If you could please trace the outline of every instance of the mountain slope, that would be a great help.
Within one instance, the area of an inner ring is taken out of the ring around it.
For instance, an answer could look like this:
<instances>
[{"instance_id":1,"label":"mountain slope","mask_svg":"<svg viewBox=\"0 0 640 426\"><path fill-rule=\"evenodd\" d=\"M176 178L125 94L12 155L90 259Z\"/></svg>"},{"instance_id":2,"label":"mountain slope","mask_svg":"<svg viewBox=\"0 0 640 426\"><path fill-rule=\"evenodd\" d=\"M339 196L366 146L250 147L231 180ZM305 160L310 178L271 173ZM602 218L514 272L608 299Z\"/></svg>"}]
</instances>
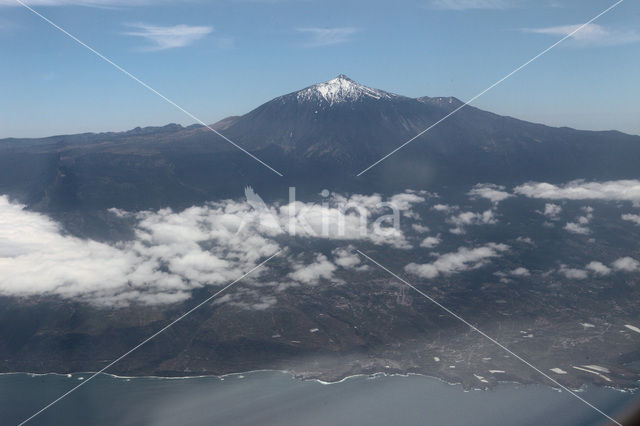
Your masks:
<instances>
[{"instance_id":1,"label":"mountain slope","mask_svg":"<svg viewBox=\"0 0 640 426\"><path fill-rule=\"evenodd\" d=\"M608 179L637 177L640 160L640 137L614 132L594 132L545 126L494 114L467 105L358 179L357 173L462 105L457 98L411 98L367 87L341 75L333 79L278 97L239 117L230 117L212 126L283 173L285 178L279 177L203 126L172 125L113 133L69 135L37 139L0 139L0 192L13 195L33 206L47 210L108 207L139 208L186 205L220 197L238 196L245 185L253 185L260 194L286 194L286 186L293 185L314 191L322 188L374 191L490 182L508 184L529 180Z\"/></svg>"},{"instance_id":2,"label":"mountain slope","mask_svg":"<svg viewBox=\"0 0 640 426\"><path fill-rule=\"evenodd\" d=\"M463 104L456 98L435 98L423 97L414 99L362 86L342 75L335 79L272 100L239 118L226 129L226 134L254 150L275 146L294 155L296 159L334 160L354 170L366 166L424 130ZM555 169L568 167L578 177L590 170L605 174L617 163L616 169L632 172L640 158L640 138L615 132L591 132L544 126L494 114L470 106L466 106L397 153L398 158L429 161L443 168L451 167L476 168L480 176L492 177L501 180L524 171L534 178L536 169L552 174ZM503 173L493 170L490 174L486 168L501 167ZM590 163L588 169L581 166L586 162Z\"/></svg>"}]
</instances>

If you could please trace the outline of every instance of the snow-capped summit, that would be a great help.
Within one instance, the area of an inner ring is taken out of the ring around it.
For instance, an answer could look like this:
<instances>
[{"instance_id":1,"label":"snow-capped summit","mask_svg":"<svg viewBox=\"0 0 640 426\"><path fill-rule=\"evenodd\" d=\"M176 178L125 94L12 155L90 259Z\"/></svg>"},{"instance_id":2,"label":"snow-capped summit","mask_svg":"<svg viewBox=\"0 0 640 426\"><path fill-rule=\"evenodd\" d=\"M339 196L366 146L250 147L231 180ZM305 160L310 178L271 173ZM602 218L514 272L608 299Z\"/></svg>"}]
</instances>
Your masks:
<instances>
[{"instance_id":1,"label":"snow-capped summit","mask_svg":"<svg viewBox=\"0 0 640 426\"><path fill-rule=\"evenodd\" d=\"M316 84L297 92L297 97L298 101L312 101L319 100L328 102L331 105L344 102L351 102L360 100L364 98L381 99L392 99L400 96L394 94L362 85L349 78L345 74L340 74L335 78L326 82Z\"/></svg>"}]
</instances>

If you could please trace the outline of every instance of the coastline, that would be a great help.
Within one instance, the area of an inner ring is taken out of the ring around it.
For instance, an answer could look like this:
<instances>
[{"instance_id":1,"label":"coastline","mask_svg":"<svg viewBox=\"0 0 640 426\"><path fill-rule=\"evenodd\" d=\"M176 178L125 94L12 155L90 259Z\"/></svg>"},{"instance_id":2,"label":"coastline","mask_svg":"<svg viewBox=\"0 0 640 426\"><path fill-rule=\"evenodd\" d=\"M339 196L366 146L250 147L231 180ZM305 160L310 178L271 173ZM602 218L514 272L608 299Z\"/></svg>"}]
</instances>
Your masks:
<instances>
[{"instance_id":1,"label":"coastline","mask_svg":"<svg viewBox=\"0 0 640 426\"><path fill-rule=\"evenodd\" d=\"M351 380L360 378L372 380L387 377L419 377L434 380L450 386L460 386L464 392L477 391L490 391L505 385L532 386L540 386L562 392L561 388L543 383L524 383L511 380L497 381L497 385L493 385L479 388L475 387L466 388L462 382L451 382L436 376L414 372L402 373L374 372L370 374L362 373L350 375L334 381L328 381L313 377L305 377L288 370L266 369L259 369L240 372L227 373L222 375L209 374L201 375L175 376L157 376L153 375L131 376L125 376L107 373L100 374L116 379L130 380L137 379L172 380L205 379L209 378L223 380L231 377L246 376L258 373L279 373L289 376L293 379L305 382L315 382L321 385L336 385ZM82 372L63 373L53 372L42 373L24 372L1 372L0 376L19 375L27 375L32 377L53 376L66 377L78 380L83 380L85 376L91 376L96 372L84 371ZM609 385L600 385L596 383L584 383L578 388L568 388L575 392L585 392L589 386L605 389L614 390L621 393L640 393L640 385L633 387L617 387Z\"/></svg>"}]
</instances>

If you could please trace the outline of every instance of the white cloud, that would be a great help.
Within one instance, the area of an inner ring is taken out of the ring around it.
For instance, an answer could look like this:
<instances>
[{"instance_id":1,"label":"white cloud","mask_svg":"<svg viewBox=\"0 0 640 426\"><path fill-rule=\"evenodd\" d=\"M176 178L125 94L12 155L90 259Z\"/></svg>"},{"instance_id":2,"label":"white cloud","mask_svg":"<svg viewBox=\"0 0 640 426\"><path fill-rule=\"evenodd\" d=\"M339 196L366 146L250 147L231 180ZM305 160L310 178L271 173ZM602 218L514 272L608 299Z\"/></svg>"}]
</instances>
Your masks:
<instances>
[{"instance_id":1,"label":"white cloud","mask_svg":"<svg viewBox=\"0 0 640 426\"><path fill-rule=\"evenodd\" d=\"M439 235L435 237L431 236L427 237L420 243L420 247L428 248L432 248L440 244L441 240Z\"/></svg>"},{"instance_id":2,"label":"white cloud","mask_svg":"<svg viewBox=\"0 0 640 426\"><path fill-rule=\"evenodd\" d=\"M506 0L431 0L430 4L432 8L440 9L455 10L484 9L505 9L513 6L515 2Z\"/></svg>"},{"instance_id":3,"label":"white cloud","mask_svg":"<svg viewBox=\"0 0 640 426\"><path fill-rule=\"evenodd\" d=\"M571 36L572 45L581 47L588 46L607 46L634 43L640 41L640 33L634 29L624 30L606 28L597 24L592 23L587 25ZM579 28L583 24L567 25L542 28L526 29L523 31L533 33L560 36L566 36Z\"/></svg>"},{"instance_id":4,"label":"white cloud","mask_svg":"<svg viewBox=\"0 0 640 426\"><path fill-rule=\"evenodd\" d=\"M608 275L611 273L611 269L602 263L598 261L593 261L586 265L586 269L590 270L596 274L599 275L603 276Z\"/></svg>"},{"instance_id":5,"label":"white cloud","mask_svg":"<svg viewBox=\"0 0 640 426\"><path fill-rule=\"evenodd\" d=\"M408 210L415 204L421 203L425 201L424 197L413 193L407 192L395 194L389 198L389 202L394 205L396 209L403 210Z\"/></svg>"},{"instance_id":6,"label":"white cloud","mask_svg":"<svg viewBox=\"0 0 640 426\"><path fill-rule=\"evenodd\" d=\"M468 270L478 268L485 265L491 258L498 257L510 247L504 244L489 243L481 247L473 248L460 247L456 252L448 253L440 256L433 262L425 264L421 264L411 263L405 266L405 271L424 278L435 278L441 274L445 275L462 272Z\"/></svg>"},{"instance_id":7,"label":"white cloud","mask_svg":"<svg viewBox=\"0 0 640 426\"><path fill-rule=\"evenodd\" d=\"M201 39L213 31L213 27L209 26L193 26L189 25L161 26L139 23L134 24L128 24L137 30L122 33L125 35L140 37L145 39L150 42L150 46L148 46L144 49L156 51L187 46Z\"/></svg>"},{"instance_id":8,"label":"white cloud","mask_svg":"<svg viewBox=\"0 0 640 426\"><path fill-rule=\"evenodd\" d=\"M591 219L587 216L581 216L577 218L577 223L582 224L580 225L585 225L589 223Z\"/></svg>"},{"instance_id":9,"label":"white cloud","mask_svg":"<svg viewBox=\"0 0 640 426\"><path fill-rule=\"evenodd\" d=\"M306 27L297 29L295 30L301 33L311 35L311 40L305 43L305 46L310 47L320 47L345 43L350 41L353 35L360 31L357 28L349 27L317 28L319 27Z\"/></svg>"},{"instance_id":10,"label":"white cloud","mask_svg":"<svg viewBox=\"0 0 640 426\"><path fill-rule=\"evenodd\" d=\"M556 185L548 183L530 182L519 186L514 189L515 193L532 198L562 200L560 199L579 200L589 200L630 201L634 203L640 203L640 180L623 180L600 182L588 182L580 181L573 181L563 185Z\"/></svg>"},{"instance_id":11,"label":"white cloud","mask_svg":"<svg viewBox=\"0 0 640 426\"><path fill-rule=\"evenodd\" d=\"M459 206L453 206L445 204L437 204L432 207L432 209L439 212L443 212L448 213L458 210Z\"/></svg>"},{"instance_id":12,"label":"white cloud","mask_svg":"<svg viewBox=\"0 0 640 426\"><path fill-rule=\"evenodd\" d=\"M407 248L411 247L400 227L400 215L402 208L409 209L413 203L420 203L426 200L422 197L416 196L404 197L402 192L385 199L379 194L366 195L354 194L348 197L338 194L332 194L330 198L325 199L322 205L309 203L293 202L279 207L270 211L279 223L284 231L297 236L323 238L338 240L367 240L379 245L387 244L397 248Z\"/></svg>"},{"instance_id":13,"label":"white cloud","mask_svg":"<svg viewBox=\"0 0 640 426\"><path fill-rule=\"evenodd\" d=\"M135 240L111 245L66 235L58 225L46 216L24 210L23 206L11 203L4 195L0 198L0 294L17 296L52 295L89 301L96 304L157 303L169 303L187 299L192 289L207 285L219 285L235 279L266 256L273 254L280 248L278 244L259 235L235 235L235 228L224 222L225 216L220 207L202 207L188 209L178 214L166 209L155 213L145 212L139 214ZM212 247L206 251L200 246L206 242ZM258 277L269 268L263 268L253 277Z\"/></svg>"},{"instance_id":14,"label":"white cloud","mask_svg":"<svg viewBox=\"0 0 640 426\"><path fill-rule=\"evenodd\" d=\"M618 259L612 263L613 268L620 271L629 272L634 272L640 270L640 262L630 257L624 257Z\"/></svg>"},{"instance_id":15,"label":"white cloud","mask_svg":"<svg viewBox=\"0 0 640 426\"><path fill-rule=\"evenodd\" d=\"M611 274L612 268L617 271L630 272L640 271L640 262L630 257L623 257L613 262L611 268L598 261L593 261L587 264L584 269L570 268L562 264L558 271L567 278L574 279L585 279L589 276L589 272L599 276L607 276Z\"/></svg>"},{"instance_id":16,"label":"white cloud","mask_svg":"<svg viewBox=\"0 0 640 426\"><path fill-rule=\"evenodd\" d=\"M569 268L565 265L561 265L559 272L567 278L570 279L585 279L589 276L588 275L587 271L580 269L573 268Z\"/></svg>"},{"instance_id":17,"label":"white cloud","mask_svg":"<svg viewBox=\"0 0 640 426\"><path fill-rule=\"evenodd\" d=\"M405 217L410 218L416 220L420 220L420 215L415 212L410 208L415 204L419 204L425 201L424 197L408 191L394 195L389 198L388 203L395 209L400 210Z\"/></svg>"},{"instance_id":18,"label":"white cloud","mask_svg":"<svg viewBox=\"0 0 640 426\"><path fill-rule=\"evenodd\" d=\"M570 222L565 225L564 229L572 233L586 235L590 233L590 229L586 226L590 223L593 217L593 207L587 206L582 208L586 215L578 217L575 222Z\"/></svg>"},{"instance_id":19,"label":"white cloud","mask_svg":"<svg viewBox=\"0 0 640 426\"><path fill-rule=\"evenodd\" d=\"M524 243L531 245L535 245L535 243L530 237L526 237L520 236L516 238L516 241Z\"/></svg>"},{"instance_id":20,"label":"white cloud","mask_svg":"<svg viewBox=\"0 0 640 426\"><path fill-rule=\"evenodd\" d=\"M30 6L78 6L101 7L124 6L137 6L151 4L152 0L28 0L23 1ZM22 6L14 0L0 0L0 7L5 6Z\"/></svg>"},{"instance_id":21,"label":"white cloud","mask_svg":"<svg viewBox=\"0 0 640 426\"><path fill-rule=\"evenodd\" d=\"M465 226L478 225L496 224L497 221L492 210L487 210L481 213L469 212L462 212L457 215L449 217L447 220L448 223L455 225L455 227L449 231L456 234L461 234L465 233Z\"/></svg>"},{"instance_id":22,"label":"white cloud","mask_svg":"<svg viewBox=\"0 0 640 426\"><path fill-rule=\"evenodd\" d=\"M369 266L362 264L362 260L358 254L357 254L354 246L350 245L349 246L335 249L332 252L333 257L333 262L337 265L345 269L354 269L360 271L369 269Z\"/></svg>"},{"instance_id":23,"label":"white cloud","mask_svg":"<svg viewBox=\"0 0 640 426\"><path fill-rule=\"evenodd\" d=\"M303 283L311 285L319 283L322 280L332 280L334 277L333 273L337 269L336 265L329 261L325 255L321 254L316 254L314 261L310 264L306 264L301 262L297 262L292 265L293 271L287 276L293 280Z\"/></svg>"},{"instance_id":24,"label":"white cloud","mask_svg":"<svg viewBox=\"0 0 640 426\"><path fill-rule=\"evenodd\" d=\"M87 301L95 304L170 303L189 298L192 290L207 285L219 285L232 281L281 248L279 238L300 238L336 240L358 240L401 248L411 247L400 228L379 226L376 221L387 216L389 208L381 196L355 194L348 198L337 194L324 205L296 202L284 205L267 206L255 197L248 201L224 200L175 212L169 209L131 213L116 209L109 210L116 217L128 217L134 221L135 238L127 242L107 244L66 235L59 225L44 215L28 211L23 206L10 202L6 196L0 196L0 294L14 296L53 295ZM289 283L273 283L279 288L290 284L313 282L313 277L326 278L336 266L326 258L317 257L309 266L283 255L280 261L296 264ZM335 251L335 263L345 269L365 269L345 251ZM247 284L257 286L270 273L270 266L266 265L244 280ZM401 197L409 208L412 202L421 202L419 198ZM248 306L263 303L252 297L250 302Z\"/></svg>"},{"instance_id":25,"label":"white cloud","mask_svg":"<svg viewBox=\"0 0 640 426\"><path fill-rule=\"evenodd\" d=\"M565 225L564 229L570 232L575 234L586 235L590 233L590 229L578 223L574 222L570 222Z\"/></svg>"},{"instance_id":26,"label":"white cloud","mask_svg":"<svg viewBox=\"0 0 640 426\"><path fill-rule=\"evenodd\" d=\"M550 203L546 203L544 212L542 212L542 214L551 220L556 220L560 217L559 216L562 211L562 207L556 204Z\"/></svg>"},{"instance_id":27,"label":"white cloud","mask_svg":"<svg viewBox=\"0 0 640 426\"><path fill-rule=\"evenodd\" d=\"M417 232L420 233L426 233L430 231L430 227L419 224L412 224L412 229Z\"/></svg>"},{"instance_id":28,"label":"white cloud","mask_svg":"<svg viewBox=\"0 0 640 426\"><path fill-rule=\"evenodd\" d=\"M623 220L630 221L636 224L636 225L640 225L640 215L632 214L623 214L621 217Z\"/></svg>"},{"instance_id":29,"label":"white cloud","mask_svg":"<svg viewBox=\"0 0 640 426\"><path fill-rule=\"evenodd\" d=\"M524 277L530 276L530 272L527 268L521 267L519 267L509 272L510 275Z\"/></svg>"},{"instance_id":30,"label":"white cloud","mask_svg":"<svg viewBox=\"0 0 640 426\"><path fill-rule=\"evenodd\" d=\"M277 304L277 298L272 295L268 295L262 294L255 289L251 289L239 287L235 289L233 293L228 293L214 300L213 303L219 305L229 305L248 310L265 310Z\"/></svg>"},{"instance_id":31,"label":"white cloud","mask_svg":"<svg viewBox=\"0 0 640 426\"><path fill-rule=\"evenodd\" d=\"M505 187L500 185L488 184L476 184L468 194L469 195L475 198L480 197L485 198L496 204L508 198L513 196L513 195L505 191Z\"/></svg>"}]
</instances>

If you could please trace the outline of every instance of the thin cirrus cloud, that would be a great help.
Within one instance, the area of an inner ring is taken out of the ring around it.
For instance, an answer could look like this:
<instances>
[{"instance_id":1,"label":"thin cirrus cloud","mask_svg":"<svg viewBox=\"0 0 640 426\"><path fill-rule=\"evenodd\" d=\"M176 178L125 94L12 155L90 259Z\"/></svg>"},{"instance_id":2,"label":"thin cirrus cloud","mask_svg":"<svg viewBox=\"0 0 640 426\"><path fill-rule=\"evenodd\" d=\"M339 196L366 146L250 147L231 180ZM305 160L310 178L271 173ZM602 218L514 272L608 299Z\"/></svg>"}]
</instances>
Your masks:
<instances>
[{"instance_id":1,"label":"thin cirrus cloud","mask_svg":"<svg viewBox=\"0 0 640 426\"><path fill-rule=\"evenodd\" d=\"M28 0L24 2L30 6L79 6L103 8L126 6L138 6L150 4L152 0ZM14 0L0 0L0 7L5 6L11 6L18 7L22 5Z\"/></svg>"},{"instance_id":2,"label":"thin cirrus cloud","mask_svg":"<svg viewBox=\"0 0 640 426\"><path fill-rule=\"evenodd\" d=\"M429 4L430 7L435 9L456 10L485 9L505 9L514 7L517 1L499 0L431 0Z\"/></svg>"},{"instance_id":3,"label":"thin cirrus cloud","mask_svg":"<svg viewBox=\"0 0 640 426\"><path fill-rule=\"evenodd\" d=\"M598 24L590 23L571 36L571 45L576 47L599 46L607 46L620 45L638 42L640 41L640 33L633 29L626 30L607 28ZM575 25L568 25L539 28L531 28L523 29L524 32L558 36L565 36L570 34L581 26L580 23Z\"/></svg>"},{"instance_id":4,"label":"thin cirrus cloud","mask_svg":"<svg viewBox=\"0 0 640 426\"><path fill-rule=\"evenodd\" d=\"M157 51L188 46L203 38L215 30L212 26L194 26L182 24L173 26L162 26L138 23L127 25L135 30L122 33L128 36L140 37L150 43L142 49L146 50Z\"/></svg>"},{"instance_id":5,"label":"thin cirrus cloud","mask_svg":"<svg viewBox=\"0 0 640 426\"><path fill-rule=\"evenodd\" d=\"M302 44L307 47L319 47L328 46L345 43L351 41L353 35L359 32L359 29L352 27L334 27L330 28L308 27L295 28L297 32L308 35L311 38Z\"/></svg>"}]
</instances>

